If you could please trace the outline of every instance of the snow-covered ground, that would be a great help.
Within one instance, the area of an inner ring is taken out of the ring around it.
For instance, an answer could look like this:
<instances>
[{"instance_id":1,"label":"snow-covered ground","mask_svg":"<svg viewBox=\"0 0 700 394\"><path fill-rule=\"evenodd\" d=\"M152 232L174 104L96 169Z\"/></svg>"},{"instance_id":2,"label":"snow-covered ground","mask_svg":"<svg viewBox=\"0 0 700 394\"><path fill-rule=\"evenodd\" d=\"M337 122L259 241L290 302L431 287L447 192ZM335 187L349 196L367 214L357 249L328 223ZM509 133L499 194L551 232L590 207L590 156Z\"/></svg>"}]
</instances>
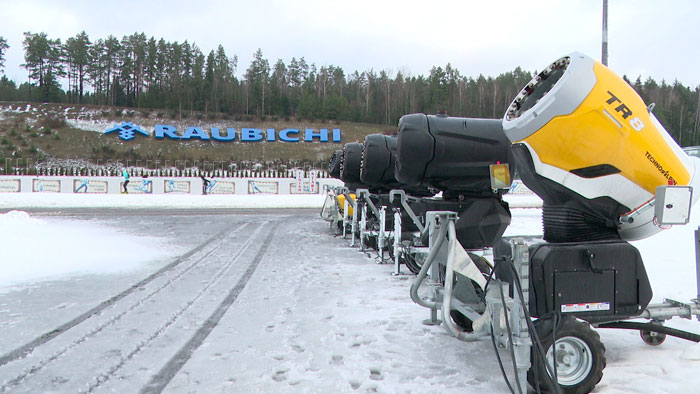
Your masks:
<instances>
[{"instance_id":1,"label":"snow-covered ground","mask_svg":"<svg viewBox=\"0 0 700 394\"><path fill-rule=\"evenodd\" d=\"M376 264L375 259L348 247L348 241L334 237L316 212L245 213L193 216L180 213L149 217L147 209L306 207L321 208L321 196L46 195L25 193L0 195L0 211L0 227L0 360L19 346L68 321L178 259L188 262L187 251L200 244L205 252L208 238L221 231L231 232L209 252L235 264L237 253L261 256L256 270L233 304L215 323L179 370L172 371L164 392L183 393L352 393L363 392L402 393L507 393L490 343L461 343L441 329L420 324L429 313L409 300L410 275L393 277L393 266ZM106 321L86 334L70 334L83 326L78 324L40 349L19 360L0 365L0 392L136 392L157 373L166 359L176 360L167 350L185 348L184 340L201 332L212 317L188 316L196 311L182 311L183 320L162 327L153 322L153 334L135 345L131 352L120 350L119 340L99 337L116 321L121 301L116 301L93 318ZM697 393L700 382L700 345L670 337L659 348L645 345L635 331L599 330L607 349L607 367L595 393ZM693 232L700 223L700 209L695 208L688 226L678 226L633 244L640 250L658 302L664 297L686 300L696 297ZM134 302L134 309L151 307L125 323L123 342L148 331L160 308L180 305L177 292L157 302L155 298ZM513 219L506 235L541 235L540 208L512 208ZM204 288L232 287L237 279L222 270L216 280L193 282ZM68 355L87 345L99 356L82 365ZM41 208L76 210L91 206L95 214L65 216L49 214ZM674 318L668 325L699 333L700 322ZM536 198L511 196L511 206L537 206ZM103 216L103 208L127 208L125 217L113 212ZM141 285L134 293L149 293L151 283ZM164 281L163 287L182 279L178 274ZM73 342L61 343L69 335L77 335ZM76 386L74 380L84 377L87 383ZM147 346L160 352L144 354ZM203 293L197 303L212 296ZM509 355L503 352L508 369Z\"/></svg>"},{"instance_id":2,"label":"snow-covered ground","mask_svg":"<svg viewBox=\"0 0 700 394\"><path fill-rule=\"evenodd\" d=\"M246 195L228 195L140 194L108 194L34 193L8 193L0 196L0 209L59 208L97 208L160 209L193 209L266 208L321 208L326 196L318 195L268 195L264 194Z\"/></svg>"}]
</instances>

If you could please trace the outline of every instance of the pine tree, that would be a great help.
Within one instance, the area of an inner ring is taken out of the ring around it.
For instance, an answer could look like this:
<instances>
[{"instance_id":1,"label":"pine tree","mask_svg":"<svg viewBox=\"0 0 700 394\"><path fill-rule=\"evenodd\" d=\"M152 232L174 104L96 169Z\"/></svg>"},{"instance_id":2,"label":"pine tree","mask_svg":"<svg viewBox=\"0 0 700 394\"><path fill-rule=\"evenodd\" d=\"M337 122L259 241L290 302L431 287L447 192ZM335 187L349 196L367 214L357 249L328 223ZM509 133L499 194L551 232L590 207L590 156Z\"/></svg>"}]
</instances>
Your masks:
<instances>
[{"instance_id":1,"label":"pine tree","mask_svg":"<svg viewBox=\"0 0 700 394\"><path fill-rule=\"evenodd\" d=\"M10 47L7 43L7 41L4 37L0 36L0 74L4 73L3 72L5 59L4 54L5 56L5 51Z\"/></svg>"},{"instance_id":2,"label":"pine tree","mask_svg":"<svg viewBox=\"0 0 700 394\"><path fill-rule=\"evenodd\" d=\"M73 96L78 103L82 103L84 92L84 85L88 72L88 65L92 62L91 55L91 44L88 35L83 31L74 37L68 39L64 47L65 57L65 62L68 68L69 87L71 79L73 80Z\"/></svg>"},{"instance_id":3,"label":"pine tree","mask_svg":"<svg viewBox=\"0 0 700 394\"><path fill-rule=\"evenodd\" d=\"M23 43L25 51L25 63L21 66L29 71L29 78L36 81L40 90L40 98L45 101L52 101L56 99L60 89L58 78L65 74L62 63L63 53L63 49L61 45L60 39L52 40L47 38L46 33L33 34L30 32L24 32L25 39Z\"/></svg>"},{"instance_id":4,"label":"pine tree","mask_svg":"<svg viewBox=\"0 0 700 394\"><path fill-rule=\"evenodd\" d=\"M261 49L258 49L253 56L253 60L246 73L246 82L249 98L249 103L253 103L254 108L256 108L256 113L262 118L265 114L266 88L268 81L269 73L270 69L268 60L264 59ZM261 105L258 107L258 102Z\"/></svg>"}]
</instances>

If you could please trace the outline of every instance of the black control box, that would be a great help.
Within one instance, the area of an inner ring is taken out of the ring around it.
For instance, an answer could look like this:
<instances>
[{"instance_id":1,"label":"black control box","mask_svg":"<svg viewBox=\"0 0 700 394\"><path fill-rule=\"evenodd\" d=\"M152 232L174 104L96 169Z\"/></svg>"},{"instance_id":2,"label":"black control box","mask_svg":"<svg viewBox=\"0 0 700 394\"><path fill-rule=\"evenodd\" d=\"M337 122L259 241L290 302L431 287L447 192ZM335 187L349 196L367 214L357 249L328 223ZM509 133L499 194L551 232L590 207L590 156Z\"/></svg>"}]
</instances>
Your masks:
<instances>
[{"instance_id":1,"label":"black control box","mask_svg":"<svg viewBox=\"0 0 700 394\"><path fill-rule=\"evenodd\" d=\"M565 315L571 315L593 323L618 320L639 315L646 308L652 297L652 290L640 254L635 247L626 242L613 241L578 243L547 243L532 245L529 249L530 271L530 293L529 304L531 317L539 317L549 312L558 311Z\"/></svg>"}]
</instances>

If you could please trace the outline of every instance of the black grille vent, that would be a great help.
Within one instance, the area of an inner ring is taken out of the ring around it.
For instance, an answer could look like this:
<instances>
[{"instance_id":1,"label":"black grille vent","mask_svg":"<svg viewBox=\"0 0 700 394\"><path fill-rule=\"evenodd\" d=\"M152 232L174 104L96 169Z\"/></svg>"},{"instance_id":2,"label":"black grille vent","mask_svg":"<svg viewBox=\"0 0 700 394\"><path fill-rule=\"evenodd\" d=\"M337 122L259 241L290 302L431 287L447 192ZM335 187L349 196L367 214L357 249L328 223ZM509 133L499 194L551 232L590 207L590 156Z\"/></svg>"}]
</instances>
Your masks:
<instances>
[{"instance_id":1,"label":"black grille vent","mask_svg":"<svg viewBox=\"0 0 700 394\"><path fill-rule=\"evenodd\" d=\"M594 241L605 240L615 240L620 239L615 225L597 215L593 215L582 210L570 207L562 206L551 207L544 204L542 213L544 236L545 240L552 243Z\"/></svg>"},{"instance_id":2,"label":"black grille vent","mask_svg":"<svg viewBox=\"0 0 700 394\"><path fill-rule=\"evenodd\" d=\"M609 164L602 164L598 165L582 168L571 170L570 172L578 176L585 178L595 178L608 175L616 174L622 172L617 168Z\"/></svg>"}]
</instances>

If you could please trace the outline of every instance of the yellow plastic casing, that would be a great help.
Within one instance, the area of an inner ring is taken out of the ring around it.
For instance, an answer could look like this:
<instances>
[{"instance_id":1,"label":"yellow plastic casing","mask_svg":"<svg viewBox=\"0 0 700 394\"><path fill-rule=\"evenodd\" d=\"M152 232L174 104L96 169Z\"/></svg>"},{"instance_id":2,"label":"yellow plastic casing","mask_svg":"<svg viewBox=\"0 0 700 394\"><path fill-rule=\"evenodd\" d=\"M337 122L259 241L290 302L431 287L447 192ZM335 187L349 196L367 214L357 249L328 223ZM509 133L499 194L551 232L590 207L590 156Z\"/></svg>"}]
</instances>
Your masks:
<instances>
[{"instance_id":1,"label":"yellow plastic casing","mask_svg":"<svg viewBox=\"0 0 700 394\"><path fill-rule=\"evenodd\" d=\"M518 142L525 142L535 150L541 162L568 171L604 164L609 164L619 169L622 176L653 195L657 186L671 184L688 185L692 175L683 160L684 155L674 149L675 142L669 140L668 134L649 112L643 101L628 83L596 60L593 68L596 79L596 84L580 105L572 113L554 117L535 133Z\"/></svg>"},{"instance_id":2,"label":"yellow plastic casing","mask_svg":"<svg viewBox=\"0 0 700 394\"><path fill-rule=\"evenodd\" d=\"M341 213L342 212L344 208L344 203L346 199L345 195L340 193L337 197L338 202ZM352 205L348 204L348 212L345 217L351 217L353 214L353 209ZM353 193L351 193L350 196L354 202L355 198L356 200L356 195Z\"/></svg>"}]
</instances>

